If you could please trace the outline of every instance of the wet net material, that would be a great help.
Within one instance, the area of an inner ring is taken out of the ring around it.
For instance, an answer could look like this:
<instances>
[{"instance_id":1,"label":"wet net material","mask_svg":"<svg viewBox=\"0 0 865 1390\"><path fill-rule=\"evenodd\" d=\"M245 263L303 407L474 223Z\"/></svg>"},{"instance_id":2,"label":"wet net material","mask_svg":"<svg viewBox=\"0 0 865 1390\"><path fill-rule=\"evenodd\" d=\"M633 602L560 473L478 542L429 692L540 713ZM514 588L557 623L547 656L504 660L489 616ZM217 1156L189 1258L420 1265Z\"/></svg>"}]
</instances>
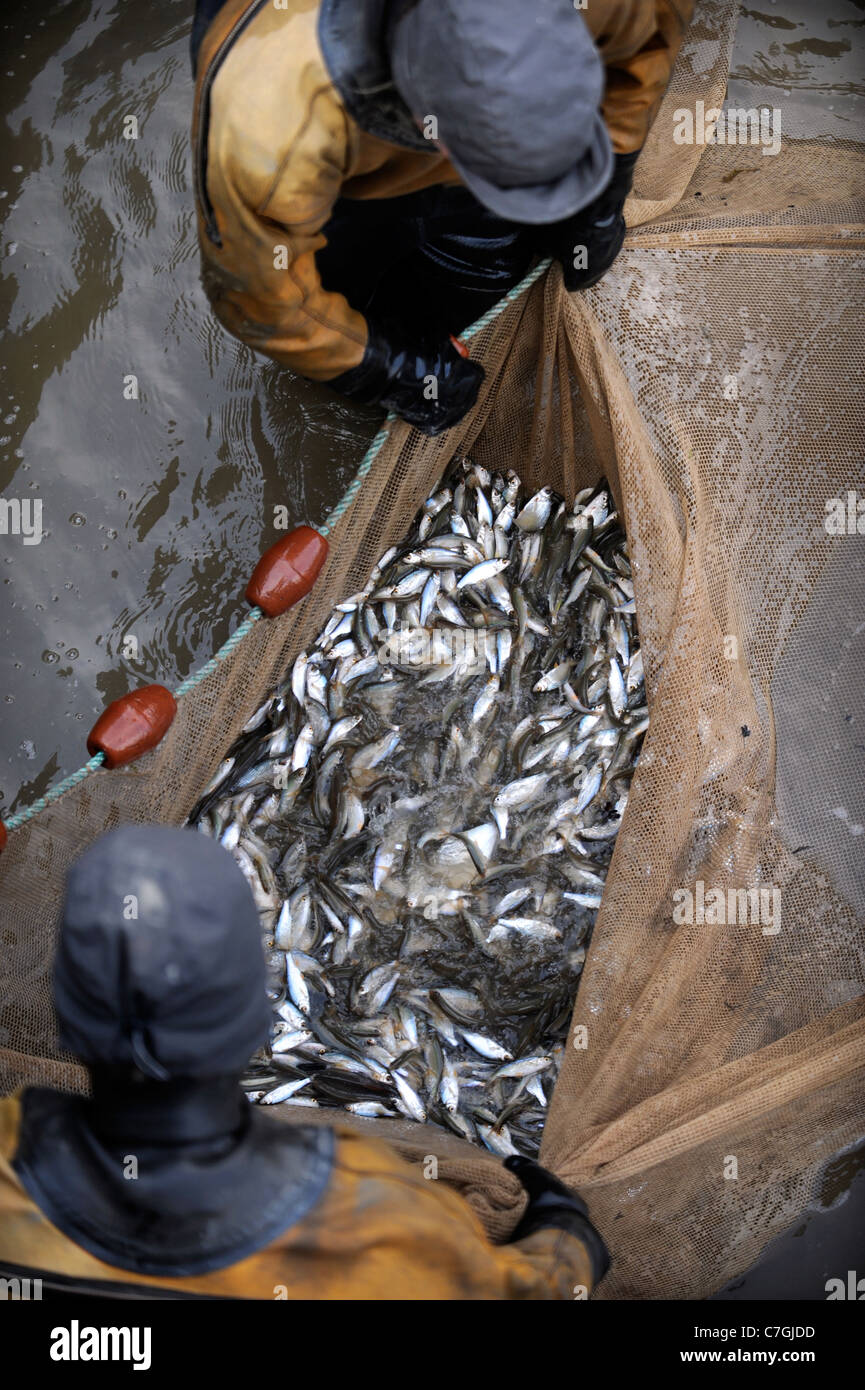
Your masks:
<instances>
[{"instance_id":1,"label":"wet net material","mask_svg":"<svg viewBox=\"0 0 865 1390\"><path fill-rule=\"evenodd\" d=\"M395 422L353 504L333 528L329 562L308 600L280 620L256 623L234 652L186 696L161 747L128 770L94 773L13 833L1 862L3 1083L83 1087L85 1073L57 1048L50 1002L50 963L65 867L95 835L126 821L182 822L249 715L342 598L362 587L377 557L396 540L454 455L467 452L489 468L514 467L531 487L550 484L567 497L606 473L628 526L651 721L594 932L540 1159L583 1192L614 1257L598 1298L702 1298L748 1267L768 1241L802 1213L829 1158L862 1136L865 1026L861 924L865 902L862 709L864 537L836 520L849 493L863 488L862 355L863 153L856 145L785 141L776 156L750 145L676 145L672 135L676 110L722 104L737 7L733 3L701 3L637 172L625 251L597 288L568 297L555 268L473 341L488 374L479 404L462 426L432 441ZM396 1121L357 1121L357 1127L394 1139L407 1156L439 1155L439 1177L464 1189L495 1239L512 1230L523 1198L497 1161L438 1131ZM741 888L732 922L712 920L711 894Z\"/></svg>"}]
</instances>

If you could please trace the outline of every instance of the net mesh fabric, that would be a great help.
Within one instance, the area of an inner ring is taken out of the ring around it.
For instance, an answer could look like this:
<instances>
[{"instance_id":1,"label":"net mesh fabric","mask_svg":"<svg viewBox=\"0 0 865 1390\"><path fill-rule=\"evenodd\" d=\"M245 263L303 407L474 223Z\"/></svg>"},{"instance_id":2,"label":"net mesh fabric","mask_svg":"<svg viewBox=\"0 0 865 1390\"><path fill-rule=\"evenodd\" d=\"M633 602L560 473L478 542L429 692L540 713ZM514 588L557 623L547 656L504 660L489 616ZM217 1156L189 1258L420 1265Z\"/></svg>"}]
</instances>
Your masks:
<instances>
[{"instance_id":1,"label":"net mesh fabric","mask_svg":"<svg viewBox=\"0 0 865 1390\"><path fill-rule=\"evenodd\" d=\"M351 508L334 529L328 563L309 598L282 619L258 623L233 654L185 698L162 746L129 769L94 774L13 834L1 861L3 1085L44 1084L79 1090L86 1074L57 1048L50 999L50 966L65 868L93 837L126 821L182 822L254 707L321 628L334 602L361 588L378 556L398 538L453 456L467 452L490 468L514 467L531 487L549 483L566 496L606 474L627 522L652 719L610 871L574 1012L587 1046L568 1046L546 1127L540 1160L582 1191L614 1258L597 1297L703 1298L750 1265L769 1239L797 1219L829 1157L861 1137L865 1040L861 924L865 895L861 744L863 536L826 534L825 501L863 485L861 288L865 248L861 149L853 143L785 142L777 157L752 147L674 145L670 133L675 109L722 103L737 6L722 0L699 7L637 172L625 250L601 284L583 295L565 295L557 268L473 340L487 375L479 405L462 425L433 441L396 422ZM495 1160L438 1131L399 1122L357 1121L357 1127L394 1140L408 1157L439 1156L439 1176L464 1190L494 1238L505 1238L523 1205L518 1185ZM709 887L779 890L780 930L674 921L674 892Z\"/></svg>"}]
</instances>

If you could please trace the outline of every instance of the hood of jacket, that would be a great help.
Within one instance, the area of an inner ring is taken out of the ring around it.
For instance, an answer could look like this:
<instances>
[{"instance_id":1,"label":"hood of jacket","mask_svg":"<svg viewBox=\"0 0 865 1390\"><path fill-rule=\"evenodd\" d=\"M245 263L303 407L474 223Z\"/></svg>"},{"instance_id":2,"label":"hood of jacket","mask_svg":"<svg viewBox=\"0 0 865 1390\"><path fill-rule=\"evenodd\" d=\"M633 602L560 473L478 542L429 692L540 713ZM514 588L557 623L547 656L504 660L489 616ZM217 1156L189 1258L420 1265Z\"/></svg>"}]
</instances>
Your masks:
<instances>
[{"instance_id":1,"label":"hood of jacket","mask_svg":"<svg viewBox=\"0 0 865 1390\"><path fill-rule=\"evenodd\" d=\"M417 128L412 114L393 84L386 46L386 29L393 0L321 0L318 27L319 43L329 73L350 115L364 131L390 143L426 153L430 151L430 143Z\"/></svg>"}]
</instances>

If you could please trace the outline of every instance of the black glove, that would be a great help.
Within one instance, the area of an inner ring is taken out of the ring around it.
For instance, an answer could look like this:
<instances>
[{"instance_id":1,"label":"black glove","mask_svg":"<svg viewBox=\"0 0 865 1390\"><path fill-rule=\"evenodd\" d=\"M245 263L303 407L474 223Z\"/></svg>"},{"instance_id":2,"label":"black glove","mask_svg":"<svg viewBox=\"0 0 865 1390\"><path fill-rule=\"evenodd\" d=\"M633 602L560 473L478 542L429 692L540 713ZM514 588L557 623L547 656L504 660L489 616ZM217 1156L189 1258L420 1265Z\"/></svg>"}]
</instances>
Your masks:
<instances>
[{"instance_id":1,"label":"black glove","mask_svg":"<svg viewBox=\"0 0 865 1390\"><path fill-rule=\"evenodd\" d=\"M638 152L615 156L613 175L605 190L591 203L569 218L540 229L537 242L538 249L562 262L565 288L570 292L589 288L600 280L621 250L626 230L622 210L632 185L634 167L639 156ZM585 248L586 266L581 266L580 248Z\"/></svg>"},{"instance_id":2,"label":"black glove","mask_svg":"<svg viewBox=\"0 0 865 1390\"><path fill-rule=\"evenodd\" d=\"M546 1227L563 1230L579 1239L588 1252L592 1263L593 1287L597 1284L610 1267L610 1256L604 1241L589 1219L586 1205L579 1196L570 1190L551 1173L530 1159L517 1155L504 1159L504 1166L517 1176L529 1198L526 1210L511 1238L514 1243Z\"/></svg>"},{"instance_id":3,"label":"black glove","mask_svg":"<svg viewBox=\"0 0 865 1390\"><path fill-rule=\"evenodd\" d=\"M434 436L461 420L475 403L484 374L481 364L461 355L452 342L408 345L390 341L387 332L370 322L366 351L360 364L326 383L342 394L361 403L378 403L392 410L427 435Z\"/></svg>"}]
</instances>

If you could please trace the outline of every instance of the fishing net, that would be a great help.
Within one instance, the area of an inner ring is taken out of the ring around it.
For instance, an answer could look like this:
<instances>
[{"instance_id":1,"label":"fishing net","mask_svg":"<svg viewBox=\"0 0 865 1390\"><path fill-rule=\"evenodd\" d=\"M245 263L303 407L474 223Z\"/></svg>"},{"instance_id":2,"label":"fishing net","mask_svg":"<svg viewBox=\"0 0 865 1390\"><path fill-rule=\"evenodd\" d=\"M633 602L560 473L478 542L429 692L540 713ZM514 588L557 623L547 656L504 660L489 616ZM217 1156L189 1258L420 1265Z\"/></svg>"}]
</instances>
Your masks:
<instances>
[{"instance_id":1,"label":"fishing net","mask_svg":"<svg viewBox=\"0 0 865 1390\"><path fill-rule=\"evenodd\" d=\"M4 1083L82 1088L86 1076L55 1044L49 973L65 868L93 837L125 821L182 822L252 711L321 629L334 603L361 588L378 556L397 539L454 456L467 453L490 469L514 467L530 488L550 484L567 498L606 474L628 528L651 722L607 881L541 1150L541 1160L582 1191L614 1257L598 1297L703 1298L750 1265L773 1235L792 1224L813 1196L827 1160L863 1135L864 1008L860 922L865 901L861 704L863 536L856 533L855 488L862 489L861 278L863 259L862 150L854 144L788 140L770 157L757 145L675 144L674 112L722 105L737 11L729 0L699 6L637 173L625 249L608 276L587 294L565 295L557 267L504 310L472 342L488 374L479 404L463 425L432 441L396 421L330 536L330 558L311 596L281 620L261 621L181 700L178 716L159 749L123 771L96 771L12 834L1 863ZM408 1156L438 1155L440 1178L464 1189L494 1238L506 1236L522 1207L518 1188L497 1162L452 1136L400 1121L356 1121L358 1127L392 1138ZM743 890L726 918L714 921L718 891Z\"/></svg>"}]
</instances>

